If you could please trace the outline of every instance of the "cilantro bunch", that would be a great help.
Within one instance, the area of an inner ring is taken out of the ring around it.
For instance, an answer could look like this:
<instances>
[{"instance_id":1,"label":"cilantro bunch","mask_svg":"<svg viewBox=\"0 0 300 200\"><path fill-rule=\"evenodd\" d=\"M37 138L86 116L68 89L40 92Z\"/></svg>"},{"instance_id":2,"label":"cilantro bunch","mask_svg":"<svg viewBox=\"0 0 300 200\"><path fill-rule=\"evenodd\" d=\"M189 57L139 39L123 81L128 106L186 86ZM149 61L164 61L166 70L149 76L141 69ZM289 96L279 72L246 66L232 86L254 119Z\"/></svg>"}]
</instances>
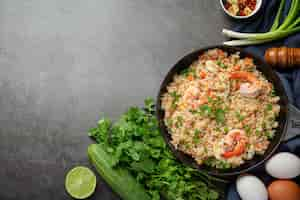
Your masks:
<instances>
[{"instance_id":1,"label":"cilantro bunch","mask_svg":"<svg viewBox=\"0 0 300 200\"><path fill-rule=\"evenodd\" d=\"M110 167L127 169L136 179L136 181L143 185L153 200L158 200L162 198L169 200L215 200L219 198L219 194L212 182L215 178L179 163L172 154L163 139L160 133L157 120L154 115L154 104L152 99L145 99L145 109L134 107L129 108L127 112L122 115L118 121L113 124L109 119L104 118L99 121L97 126L89 131L89 135L97 141L111 156L113 161Z\"/></svg>"}]
</instances>

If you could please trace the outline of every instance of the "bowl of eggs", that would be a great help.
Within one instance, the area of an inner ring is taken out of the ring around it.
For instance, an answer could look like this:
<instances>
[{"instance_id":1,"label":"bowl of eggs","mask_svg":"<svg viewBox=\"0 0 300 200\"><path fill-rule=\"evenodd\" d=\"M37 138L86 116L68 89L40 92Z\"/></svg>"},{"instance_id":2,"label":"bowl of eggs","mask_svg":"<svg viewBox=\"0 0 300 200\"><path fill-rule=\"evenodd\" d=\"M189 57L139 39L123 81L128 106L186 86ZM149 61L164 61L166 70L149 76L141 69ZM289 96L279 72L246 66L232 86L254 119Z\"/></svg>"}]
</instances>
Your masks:
<instances>
[{"instance_id":1,"label":"bowl of eggs","mask_svg":"<svg viewBox=\"0 0 300 200\"><path fill-rule=\"evenodd\" d=\"M259 11L262 6L262 0L220 0L220 3L222 8L227 15L233 18L238 19L244 19L249 18L253 16Z\"/></svg>"},{"instance_id":2,"label":"bowl of eggs","mask_svg":"<svg viewBox=\"0 0 300 200\"><path fill-rule=\"evenodd\" d=\"M271 176L266 187L265 183L258 177L250 174L245 174L238 177L236 181L236 190L239 196L243 200L300 200L300 186L293 180L300 175L300 158L296 155L287 152L283 152L274 155L271 159L266 162L265 167L265 171Z\"/></svg>"}]
</instances>

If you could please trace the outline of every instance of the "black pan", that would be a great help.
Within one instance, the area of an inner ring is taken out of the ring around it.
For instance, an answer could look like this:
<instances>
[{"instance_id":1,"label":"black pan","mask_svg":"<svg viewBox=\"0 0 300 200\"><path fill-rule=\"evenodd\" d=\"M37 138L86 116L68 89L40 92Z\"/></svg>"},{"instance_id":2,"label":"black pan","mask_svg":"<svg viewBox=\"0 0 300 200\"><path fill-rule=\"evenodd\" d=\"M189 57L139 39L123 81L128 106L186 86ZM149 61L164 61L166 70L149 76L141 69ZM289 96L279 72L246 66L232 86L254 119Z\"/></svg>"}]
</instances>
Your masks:
<instances>
[{"instance_id":1,"label":"black pan","mask_svg":"<svg viewBox=\"0 0 300 200\"><path fill-rule=\"evenodd\" d=\"M176 63L167 74L161 85L157 98L156 106L156 113L161 131L164 138L176 158L185 164L197 169L204 171L211 175L227 177L241 174L249 171L263 164L276 150L281 143L294 135L300 134L300 111L290 104L289 104L286 93L280 80L276 73L272 69L272 68L259 58L249 53L242 50L242 49L224 46L212 46L197 50L185 56ZM276 131L275 137L274 137L264 155L256 155L253 159L246 162L242 165L236 168L230 169L218 169L202 165L201 166L196 163L192 157L174 148L174 146L170 143L171 137L169 132L163 121L164 116L164 112L161 108L161 96L167 91L166 88L169 83L173 81L174 74L177 74L184 69L188 67L203 53L208 50L214 48L218 48L230 53L240 52L241 58L246 57L251 57L253 58L258 70L262 72L264 75L274 86L276 93L280 98L279 103L281 107L279 115L277 119L279 125Z\"/></svg>"}]
</instances>

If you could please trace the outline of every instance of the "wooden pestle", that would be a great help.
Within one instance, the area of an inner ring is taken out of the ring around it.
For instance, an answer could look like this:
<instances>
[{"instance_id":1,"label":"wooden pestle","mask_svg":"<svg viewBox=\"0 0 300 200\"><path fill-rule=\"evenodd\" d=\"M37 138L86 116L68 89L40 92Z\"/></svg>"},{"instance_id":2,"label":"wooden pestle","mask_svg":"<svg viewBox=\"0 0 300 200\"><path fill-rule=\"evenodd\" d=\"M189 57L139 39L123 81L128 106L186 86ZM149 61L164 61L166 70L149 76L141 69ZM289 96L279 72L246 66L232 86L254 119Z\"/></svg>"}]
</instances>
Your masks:
<instances>
[{"instance_id":1,"label":"wooden pestle","mask_svg":"<svg viewBox=\"0 0 300 200\"><path fill-rule=\"evenodd\" d=\"M292 48L284 47L281 47L277 48L270 48L266 50L265 55L265 61L273 67L285 69L295 67L300 67L300 48Z\"/></svg>"}]
</instances>

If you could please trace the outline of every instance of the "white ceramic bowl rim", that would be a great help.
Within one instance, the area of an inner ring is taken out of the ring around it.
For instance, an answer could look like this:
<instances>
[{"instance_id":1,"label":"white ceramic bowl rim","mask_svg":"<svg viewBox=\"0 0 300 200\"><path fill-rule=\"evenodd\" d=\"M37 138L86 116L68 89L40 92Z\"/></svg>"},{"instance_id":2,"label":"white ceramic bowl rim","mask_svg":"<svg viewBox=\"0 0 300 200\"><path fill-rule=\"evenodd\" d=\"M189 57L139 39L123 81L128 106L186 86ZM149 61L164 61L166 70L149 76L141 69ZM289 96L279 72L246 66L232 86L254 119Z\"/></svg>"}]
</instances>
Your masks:
<instances>
[{"instance_id":1,"label":"white ceramic bowl rim","mask_svg":"<svg viewBox=\"0 0 300 200\"><path fill-rule=\"evenodd\" d=\"M256 14L261 7L262 5L262 0L255 0L257 1L256 6L254 10L250 15L244 16L237 16L233 15L230 13L229 12L225 7L223 1L224 0L220 0L220 5L221 3L222 8L226 14L234 18L239 19L245 19L250 17Z\"/></svg>"}]
</instances>

